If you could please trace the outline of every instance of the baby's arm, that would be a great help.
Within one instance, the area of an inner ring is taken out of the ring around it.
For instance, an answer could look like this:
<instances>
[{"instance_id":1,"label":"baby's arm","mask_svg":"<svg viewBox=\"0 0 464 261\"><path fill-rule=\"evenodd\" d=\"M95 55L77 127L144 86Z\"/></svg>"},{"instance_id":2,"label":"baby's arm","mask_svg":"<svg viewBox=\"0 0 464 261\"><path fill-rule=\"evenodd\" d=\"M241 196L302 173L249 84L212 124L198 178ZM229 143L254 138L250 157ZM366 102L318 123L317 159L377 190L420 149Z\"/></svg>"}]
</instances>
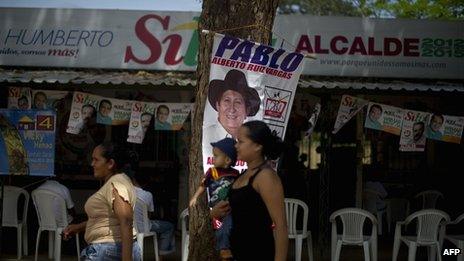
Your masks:
<instances>
[{"instance_id":1,"label":"baby's arm","mask_svg":"<svg viewBox=\"0 0 464 261\"><path fill-rule=\"evenodd\" d=\"M196 205L198 197L205 191L205 187L203 183L203 181L200 185L192 198L189 203L189 206L192 207L195 205Z\"/></svg>"}]
</instances>

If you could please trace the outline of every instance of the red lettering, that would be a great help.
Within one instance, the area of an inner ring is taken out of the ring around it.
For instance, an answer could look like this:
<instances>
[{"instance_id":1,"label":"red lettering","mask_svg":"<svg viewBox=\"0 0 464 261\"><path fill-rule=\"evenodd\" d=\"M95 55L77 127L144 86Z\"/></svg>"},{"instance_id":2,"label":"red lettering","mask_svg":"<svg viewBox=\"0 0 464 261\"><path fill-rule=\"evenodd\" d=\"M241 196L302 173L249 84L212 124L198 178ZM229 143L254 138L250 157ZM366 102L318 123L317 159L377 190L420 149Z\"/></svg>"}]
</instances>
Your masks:
<instances>
[{"instance_id":1,"label":"red lettering","mask_svg":"<svg viewBox=\"0 0 464 261\"><path fill-rule=\"evenodd\" d=\"M419 39L413 38L405 38L404 41L404 56L419 56L420 53L419 52L415 52L415 50L418 50L419 46L418 47L419 41Z\"/></svg>"},{"instance_id":2,"label":"red lettering","mask_svg":"<svg viewBox=\"0 0 464 261\"><path fill-rule=\"evenodd\" d=\"M396 38L385 38L384 41L384 55L387 56L394 56L400 54L402 50L402 44L400 40Z\"/></svg>"},{"instance_id":3,"label":"red lettering","mask_svg":"<svg viewBox=\"0 0 464 261\"><path fill-rule=\"evenodd\" d=\"M140 64L151 64L155 62L159 59L162 50L160 42L156 38L155 36L151 34L144 24L150 19L154 19L159 21L163 27L164 31L168 29L170 17L168 15L164 18L154 14L150 14L142 17L137 21L135 28L135 32L137 37L147 46L150 51L150 56L144 60L136 57L133 52L131 46L127 46L124 61L126 63L133 61Z\"/></svg>"},{"instance_id":4,"label":"red lettering","mask_svg":"<svg viewBox=\"0 0 464 261\"><path fill-rule=\"evenodd\" d=\"M83 94L78 93L76 96L75 102L78 103L83 103L84 98L83 95Z\"/></svg>"},{"instance_id":5,"label":"red lettering","mask_svg":"<svg viewBox=\"0 0 464 261\"><path fill-rule=\"evenodd\" d=\"M182 61L184 56L179 57L176 61L176 57L180 49L182 38L181 36L177 34L172 34L174 35L170 35L163 40L163 44L169 40L170 42L165 57L165 63L168 65L175 65L181 62Z\"/></svg>"},{"instance_id":6,"label":"red lettering","mask_svg":"<svg viewBox=\"0 0 464 261\"><path fill-rule=\"evenodd\" d=\"M407 114L405 116L405 120L412 121L414 121L415 115L413 112L407 112Z\"/></svg>"},{"instance_id":7,"label":"red lettering","mask_svg":"<svg viewBox=\"0 0 464 261\"><path fill-rule=\"evenodd\" d=\"M348 43L348 41L346 37L342 36L336 36L331 40L330 44L330 48L332 52L336 54L341 55L346 53L348 49L347 47L344 47L340 49L337 49L337 41L339 41L343 43Z\"/></svg>"},{"instance_id":8,"label":"red lettering","mask_svg":"<svg viewBox=\"0 0 464 261\"><path fill-rule=\"evenodd\" d=\"M314 52L311 45L309 38L307 35L302 35L296 49L296 53L297 52L305 51L309 53L314 53Z\"/></svg>"},{"instance_id":9,"label":"red lettering","mask_svg":"<svg viewBox=\"0 0 464 261\"><path fill-rule=\"evenodd\" d=\"M329 50L327 49L323 49L321 46L321 37L320 35L316 35L315 38L315 51L316 53L327 54L329 53Z\"/></svg>"},{"instance_id":10,"label":"red lettering","mask_svg":"<svg viewBox=\"0 0 464 261\"><path fill-rule=\"evenodd\" d=\"M347 106L351 107L353 103L352 98L350 96L346 96L344 100L343 98L342 104L343 106Z\"/></svg>"},{"instance_id":11,"label":"red lettering","mask_svg":"<svg viewBox=\"0 0 464 261\"><path fill-rule=\"evenodd\" d=\"M373 37L369 37L368 40L368 51L369 55L378 55L378 56L382 55L382 51L376 50L375 49L375 38Z\"/></svg>"},{"instance_id":12,"label":"red lettering","mask_svg":"<svg viewBox=\"0 0 464 261\"><path fill-rule=\"evenodd\" d=\"M349 54L352 55L358 52L362 55L367 55L367 52L362 39L361 37L355 37L352 45L350 49Z\"/></svg>"}]
</instances>

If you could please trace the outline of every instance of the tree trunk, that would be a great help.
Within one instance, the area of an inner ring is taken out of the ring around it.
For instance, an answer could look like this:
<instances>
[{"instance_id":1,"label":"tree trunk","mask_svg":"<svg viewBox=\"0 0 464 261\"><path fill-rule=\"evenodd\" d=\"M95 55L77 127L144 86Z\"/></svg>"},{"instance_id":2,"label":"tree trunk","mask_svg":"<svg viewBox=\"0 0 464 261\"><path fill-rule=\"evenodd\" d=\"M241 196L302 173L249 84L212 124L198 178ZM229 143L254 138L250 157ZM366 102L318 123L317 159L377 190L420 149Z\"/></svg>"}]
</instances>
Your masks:
<instances>
[{"instance_id":1,"label":"tree trunk","mask_svg":"<svg viewBox=\"0 0 464 261\"><path fill-rule=\"evenodd\" d=\"M204 174L202 163L202 153L201 148L203 115L206 101L208 88L210 67L210 62L213 40L213 34L206 35L201 33L202 29L213 31L245 39L249 39L259 43L270 44L271 36L271 32L279 0L250 0L246 1L234 0L203 0L202 11L199 24L199 54L197 72L197 81L195 107L193 114L191 145L191 150L189 156L189 167L190 171L189 180L189 197L193 195L201 180ZM215 250L215 239L206 202L206 197L200 197L197 207L189 210L190 218L189 227L190 231L189 260L200 261L217 260L217 254ZM231 30L230 29L251 25L257 25L257 26Z\"/></svg>"}]
</instances>

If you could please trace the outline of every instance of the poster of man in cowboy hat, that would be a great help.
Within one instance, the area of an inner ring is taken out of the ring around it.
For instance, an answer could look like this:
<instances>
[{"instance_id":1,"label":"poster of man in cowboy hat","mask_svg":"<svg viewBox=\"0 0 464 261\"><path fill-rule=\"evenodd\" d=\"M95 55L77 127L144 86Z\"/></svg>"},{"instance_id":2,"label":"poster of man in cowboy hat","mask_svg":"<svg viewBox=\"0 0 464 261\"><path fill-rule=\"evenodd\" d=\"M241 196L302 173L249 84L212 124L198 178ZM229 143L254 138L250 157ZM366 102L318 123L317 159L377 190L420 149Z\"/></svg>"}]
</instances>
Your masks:
<instances>
[{"instance_id":1,"label":"poster of man in cowboy hat","mask_svg":"<svg viewBox=\"0 0 464 261\"><path fill-rule=\"evenodd\" d=\"M203 166L205 170L212 166L213 160L211 143L228 137L236 139L240 126L245 122L253 120L261 120L266 122L270 128L283 138L285 134L285 130L289 117L297 84L302 70L302 54L291 52L229 36L215 34L212 55L208 91L208 96L205 106L203 121L202 149L203 157ZM246 168L245 162L237 161L235 168L240 171Z\"/></svg>"}]
</instances>

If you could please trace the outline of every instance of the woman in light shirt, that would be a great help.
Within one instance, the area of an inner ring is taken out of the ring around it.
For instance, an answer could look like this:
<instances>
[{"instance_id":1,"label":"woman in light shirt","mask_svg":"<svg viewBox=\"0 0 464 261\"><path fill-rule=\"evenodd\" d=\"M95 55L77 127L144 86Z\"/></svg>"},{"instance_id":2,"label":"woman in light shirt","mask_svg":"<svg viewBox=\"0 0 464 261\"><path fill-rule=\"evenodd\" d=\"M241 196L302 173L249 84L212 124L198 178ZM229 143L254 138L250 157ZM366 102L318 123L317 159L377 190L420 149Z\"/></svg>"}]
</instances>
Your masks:
<instances>
[{"instance_id":1,"label":"woman in light shirt","mask_svg":"<svg viewBox=\"0 0 464 261\"><path fill-rule=\"evenodd\" d=\"M133 211L136 200L135 190L130 179L122 170L129 162L130 157L124 148L110 143L103 143L95 148L92 155L92 166L94 170L94 176L98 179L104 181L104 185L94 194L88 199L85 205L85 210L88 217L88 220L79 224L70 224L64 231L64 239L67 239L73 235L85 230L85 239L89 245L82 251L81 256L82 260L141 260L140 250L135 241L136 233L133 227Z\"/></svg>"}]
</instances>

